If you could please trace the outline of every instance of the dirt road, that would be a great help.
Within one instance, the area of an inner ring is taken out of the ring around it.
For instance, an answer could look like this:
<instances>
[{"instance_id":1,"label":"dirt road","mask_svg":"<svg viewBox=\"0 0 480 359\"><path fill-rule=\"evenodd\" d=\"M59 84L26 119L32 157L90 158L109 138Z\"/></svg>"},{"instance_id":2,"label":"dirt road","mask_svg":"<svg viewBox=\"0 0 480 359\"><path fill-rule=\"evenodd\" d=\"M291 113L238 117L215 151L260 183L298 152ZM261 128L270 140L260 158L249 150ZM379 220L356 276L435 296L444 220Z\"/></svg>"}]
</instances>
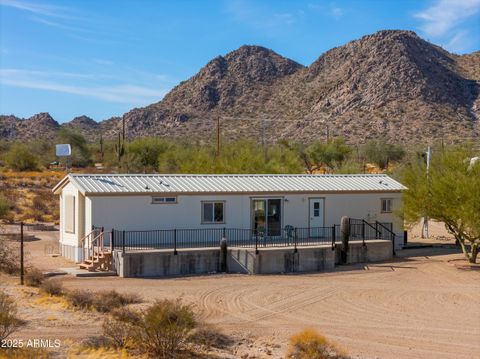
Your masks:
<instances>
[{"instance_id":1,"label":"dirt road","mask_svg":"<svg viewBox=\"0 0 480 359\"><path fill-rule=\"evenodd\" d=\"M109 288L137 292L147 299L183 296L186 301L194 303L202 313L203 318L237 337L256 337L256 345L275 343L280 346L272 353L276 357L284 353L286 343L290 335L307 327L316 328L345 348L355 358L449 358L462 359L473 358L480 353L480 313L477 308L480 301L480 272L462 271L449 265L446 260L460 257L456 254L445 255L446 249L431 250L430 255L398 259L393 263L373 264L363 267L348 267L346 271L326 274L260 276L235 275L218 275L170 279L72 278L65 281L67 287Z\"/></svg>"}]
</instances>

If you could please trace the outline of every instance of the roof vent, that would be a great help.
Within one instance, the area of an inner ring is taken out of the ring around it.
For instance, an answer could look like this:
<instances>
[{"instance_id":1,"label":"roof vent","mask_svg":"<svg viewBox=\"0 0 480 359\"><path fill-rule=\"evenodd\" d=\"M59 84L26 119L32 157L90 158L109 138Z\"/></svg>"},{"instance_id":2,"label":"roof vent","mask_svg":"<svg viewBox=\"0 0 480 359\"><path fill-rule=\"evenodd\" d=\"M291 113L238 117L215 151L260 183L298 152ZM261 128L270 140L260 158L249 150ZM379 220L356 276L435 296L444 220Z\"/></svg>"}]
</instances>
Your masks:
<instances>
[{"instance_id":1,"label":"roof vent","mask_svg":"<svg viewBox=\"0 0 480 359\"><path fill-rule=\"evenodd\" d=\"M148 183L145 187L146 191L147 190L151 189L149 188Z\"/></svg>"}]
</instances>

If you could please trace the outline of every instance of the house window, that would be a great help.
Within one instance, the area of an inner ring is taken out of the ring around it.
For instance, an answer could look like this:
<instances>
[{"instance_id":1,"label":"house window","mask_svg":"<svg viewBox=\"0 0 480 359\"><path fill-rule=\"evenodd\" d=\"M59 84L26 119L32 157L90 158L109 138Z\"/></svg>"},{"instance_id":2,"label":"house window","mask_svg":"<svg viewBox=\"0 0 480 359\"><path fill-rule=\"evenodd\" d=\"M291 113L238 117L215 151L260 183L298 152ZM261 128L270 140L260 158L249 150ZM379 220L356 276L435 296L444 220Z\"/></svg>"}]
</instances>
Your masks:
<instances>
[{"instance_id":1,"label":"house window","mask_svg":"<svg viewBox=\"0 0 480 359\"><path fill-rule=\"evenodd\" d=\"M65 198L64 219L64 224L65 228L64 231L68 233L75 233L75 196L70 195L66 195Z\"/></svg>"},{"instance_id":2,"label":"house window","mask_svg":"<svg viewBox=\"0 0 480 359\"><path fill-rule=\"evenodd\" d=\"M202 204L202 223L206 224L211 223L224 223L224 201L203 201Z\"/></svg>"},{"instance_id":3,"label":"house window","mask_svg":"<svg viewBox=\"0 0 480 359\"><path fill-rule=\"evenodd\" d=\"M386 199L381 199L381 212L384 213L391 213L392 211L392 199L388 198L384 198Z\"/></svg>"},{"instance_id":4,"label":"house window","mask_svg":"<svg viewBox=\"0 0 480 359\"><path fill-rule=\"evenodd\" d=\"M172 204L177 203L177 197L152 197L152 204Z\"/></svg>"}]
</instances>

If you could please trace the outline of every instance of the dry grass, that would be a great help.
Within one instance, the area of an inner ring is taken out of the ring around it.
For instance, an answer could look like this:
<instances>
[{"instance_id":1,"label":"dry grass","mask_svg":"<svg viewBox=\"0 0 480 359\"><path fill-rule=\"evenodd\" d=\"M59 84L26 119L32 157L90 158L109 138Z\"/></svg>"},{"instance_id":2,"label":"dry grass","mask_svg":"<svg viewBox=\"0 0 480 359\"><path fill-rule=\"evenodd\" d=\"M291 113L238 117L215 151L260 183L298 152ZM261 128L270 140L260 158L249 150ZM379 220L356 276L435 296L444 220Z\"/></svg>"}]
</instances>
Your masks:
<instances>
[{"instance_id":1,"label":"dry grass","mask_svg":"<svg viewBox=\"0 0 480 359\"><path fill-rule=\"evenodd\" d=\"M35 348L31 348L23 347L25 348L5 349L0 349L0 359L6 358L13 359L49 359L53 357L52 353L45 349Z\"/></svg>"},{"instance_id":2,"label":"dry grass","mask_svg":"<svg viewBox=\"0 0 480 359\"><path fill-rule=\"evenodd\" d=\"M60 296L64 294L64 290L63 285L61 281L57 279L52 279L44 281L40 287L41 290L45 293L52 296Z\"/></svg>"},{"instance_id":3,"label":"dry grass","mask_svg":"<svg viewBox=\"0 0 480 359\"><path fill-rule=\"evenodd\" d=\"M130 304L139 303L143 300L137 295L132 293L122 294L114 290L93 292L85 290L74 290L66 292L65 296L68 302L74 307L78 309L93 309L102 313L107 313Z\"/></svg>"},{"instance_id":4,"label":"dry grass","mask_svg":"<svg viewBox=\"0 0 480 359\"><path fill-rule=\"evenodd\" d=\"M92 307L94 299L93 294L92 292L84 290L73 290L66 293L66 298L69 303L75 308L80 309L89 309Z\"/></svg>"},{"instance_id":5,"label":"dry grass","mask_svg":"<svg viewBox=\"0 0 480 359\"><path fill-rule=\"evenodd\" d=\"M13 171L0 172L0 189L4 195L12 205L12 211L10 211L5 219L6 222L23 221L27 223L40 222L51 222L58 223L59 217L59 210L58 197L51 192L51 190L65 174L64 172L46 171L19 172Z\"/></svg>"},{"instance_id":6,"label":"dry grass","mask_svg":"<svg viewBox=\"0 0 480 359\"><path fill-rule=\"evenodd\" d=\"M35 268L31 268L27 270L27 271L24 278L25 279L25 283L27 286L36 287L40 287L44 281L45 277L43 273L39 270Z\"/></svg>"},{"instance_id":7,"label":"dry grass","mask_svg":"<svg viewBox=\"0 0 480 359\"><path fill-rule=\"evenodd\" d=\"M205 323L199 323L198 327L195 329L188 339L189 342L209 348L225 349L233 345L234 342L231 337L226 335L217 327L211 324Z\"/></svg>"},{"instance_id":8,"label":"dry grass","mask_svg":"<svg viewBox=\"0 0 480 359\"><path fill-rule=\"evenodd\" d=\"M348 357L344 352L344 351L338 348L327 340L323 335L312 329L307 329L290 337L289 348L287 358L292 359L348 359Z\"/></svg>"},{"instance_id":9,"label":"dry grass","mask_svg":"<svg viewBox=\"0 0 480 359\"><path fill-rule=\"evenodd\" d=\"M141 302L141 298L137 295L132 293L124 294L119 293L113 289L109 291L100 291L95 293L93 299L92 305L97 311L105 313L113 310L127 305Z\"/></svg>"}]
</instances>

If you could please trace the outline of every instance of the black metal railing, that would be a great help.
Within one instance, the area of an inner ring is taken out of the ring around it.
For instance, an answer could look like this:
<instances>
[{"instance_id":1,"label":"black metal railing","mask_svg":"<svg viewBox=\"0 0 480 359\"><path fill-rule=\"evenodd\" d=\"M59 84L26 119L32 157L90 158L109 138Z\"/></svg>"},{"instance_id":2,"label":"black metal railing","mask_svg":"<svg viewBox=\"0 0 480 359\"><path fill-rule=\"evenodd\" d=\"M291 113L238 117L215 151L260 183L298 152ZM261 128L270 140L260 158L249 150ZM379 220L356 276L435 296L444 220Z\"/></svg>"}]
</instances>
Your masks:
<instances>
[{"instance_id":1,"label":"black metal railing","mask_svg":"<svg viewBox=\"0 0 480 359\"><path fill-rule=\"evenodd\" d=\"M131 231L117 230L112 229L109 235L111 248L124 251L131 251L161 249L171 249L176 253L177 249L188 248L218 248L221 238L227 238L228 246L250 248L283 247L293 246L296 250L298 246L330 245L335 249L335 244L341 242L341 236L340 225L336 224L328 227L299 227L287 226L278 233L269 234L253 229L221 228L146 230ZM374 239L394 239L391 223L370 223L360 219L350 219L350 241L364 241Z\"/></svg>"}]
</instances>

